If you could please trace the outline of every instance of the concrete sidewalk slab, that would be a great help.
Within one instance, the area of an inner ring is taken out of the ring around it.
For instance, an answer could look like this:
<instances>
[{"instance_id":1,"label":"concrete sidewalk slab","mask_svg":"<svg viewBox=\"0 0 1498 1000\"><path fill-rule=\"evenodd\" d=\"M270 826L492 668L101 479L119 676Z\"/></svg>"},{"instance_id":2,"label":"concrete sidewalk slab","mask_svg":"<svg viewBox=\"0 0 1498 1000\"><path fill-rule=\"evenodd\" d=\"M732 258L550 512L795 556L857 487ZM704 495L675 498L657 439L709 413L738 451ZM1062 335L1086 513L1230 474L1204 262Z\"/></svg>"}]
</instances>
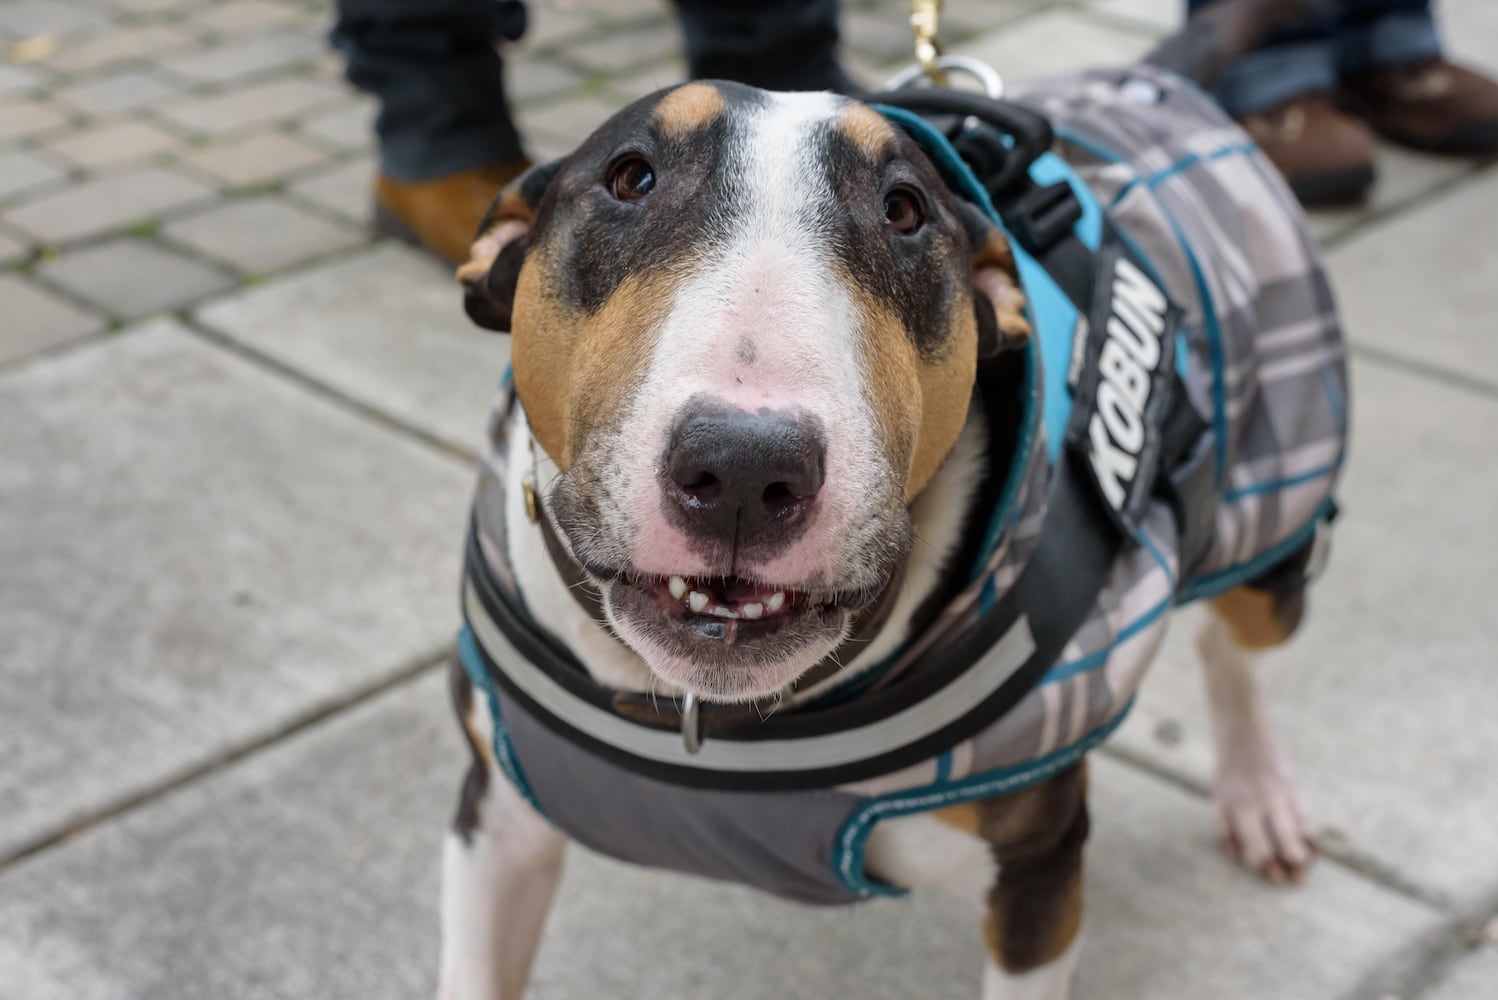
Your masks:
<instances>
[{"instance_id":1,"label":"concrete sidewalk slab","mask_svg":"<svg viewBox=\"0 0 1498 1000\"><path fill-rule=\"evenodd\" d=\"M1498 257L1494 253L1494 232L1498 230L1498 175L1489 174L1462 185L1412 213L1357 234L1331 256L1331 268L1349 334L1354 344L1369 344L1414 362L1437 365L1498 387L1498 338L1493 337L1491 317L1498 308Z\"/></svg>"},{"instance_id":2,"label":"concrete sidewalk slab","mask_svg":"<svg viewBox=\"0 0 1498 1000\"><path fill-rule=\"evenodd\" d=\"M1498 493L1498 471L1480 459L1498 421L1498 402L1367 363L1354 365L1354 443L1328 575L1314 590L1302 635L1287 649L1263 658L1267 693L1276 729L1299 776L1308 817L1330 848L1350 853L1420 892L1454 905L1473 905L1498 892L1498 858L1492 825L1498 810L1498 786L1489 777L1498 752L1498 695L1492 651L1498 647L1498 619L1490 610L1498 579L1491 543L1491 504L1479 499ZM1192 646L1197 624L1183 619L1175 623L1136 712L1117 740L1131 752L1204 787L1210 774L1210 731Z\"/></svg>"},{"instance_id":3,"label":"concrete sidewalk slab","mask_svg":"<svg viewBox=\"0 0 1498 1000\"><path fill-rule=\"evenodd\" d=\"M1005 79L1016 82L1064 73L1085 68L1128 65L1151 48L1155 35L1145 30L1134 31L1100 24L1080 11L1055 7L1020 19L991 34L975 38L953 47L953 51L984 60Z\"/></svg>"},{"instance_id":4,"label":"concrete sidewalk slab","mask_svg":"<svg viewBox=\"0 0 1498 1000\"><path fill-rule=\"evenodd\" d=\"M449 643L458 621L455 594L465 507L472 479L465 467L344 411L169 323L160 321L64 356L38 361L3 375L0 408L0 496L5 496L0 541L0 760L0 858L44 838L394 676Z\"/></svg>"},{"instance_id":5,"label":"concrete sidewalk slab","mask_svg":"<svg viewBox=\"0 0 1498 1000\"><path fill-rule=\"evenodd\" d=\"M465 760L440 676L428 675L64 846L0 874L0 976L28 996L187 1000L213 995L407 1000L432 994L436 963L438 847ZM1266 997L1331 997L1347 993L1369 969L1438 924L1429 911L1326 864L1303 891L1274 889L1234 870L1209 843L1206 804L1115 764L1100 760L1093 779L1097 821L1089 858L1090 923L1077 1000L1138 996L1161 1000L1262 1000ZM744 890L620 865L573 849L528 996L538 1000L649 997L659 1000L867 997L871 1000L974 1000L983 955L976 907L934 894L852 908L804 909ZM151 913L150 920L117 920L120 912Z\"/></svg>"},{"instance_id":6,"label":"concrete sidewalk slab","mask_svg":"<svg viewBox=\"0 0 1498 1000\"><path fill-rule=\"evenodd\" d=\"M1489 945L1459 962L1431 993L1426 994L1423 1000L1484 1000L1498 992L1498 946Z\"/></svg>"},{"instance_id":7,"label":"concrete sidewalk slab","mask_svg":"<svg viewBox=\"0 0 1498 1000\"><path fill-rule=\"evenodd\" d=\"M473 452L481 448L489 404L508 361L508 337L476 328L463 313L461 287L428 258L406 248L388 244L233 296L199 310L198 321L380 412Z\"/></svg>"}]
</instances>

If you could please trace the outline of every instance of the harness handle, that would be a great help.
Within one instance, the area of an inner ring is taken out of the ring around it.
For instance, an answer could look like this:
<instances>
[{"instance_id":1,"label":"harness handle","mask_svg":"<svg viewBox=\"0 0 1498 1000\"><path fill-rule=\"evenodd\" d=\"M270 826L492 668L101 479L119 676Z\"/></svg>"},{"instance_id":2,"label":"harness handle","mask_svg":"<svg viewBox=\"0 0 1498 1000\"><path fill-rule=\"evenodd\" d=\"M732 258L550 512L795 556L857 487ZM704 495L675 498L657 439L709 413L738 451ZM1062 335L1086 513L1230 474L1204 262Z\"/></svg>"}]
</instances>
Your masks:
<instances>
[{"instance_id":1,"label":"harness handle","mask_svg":"<svg viewBox=\"0 0 1498 1000\"><path fill-rule=\"evenodd\" d=\"M913 88L886 91L866 98L869 103L886 105L923 115L956 116L964 120L959 132L952 140L957 151L972 167L997 205L1007 193L1026 183L1029 169L1038 158L1050 150L1054 142L1054 130L1049 120L1039 113L1014 103L967 91L931 88ZM968 118L975 118L997 130L998 136L967 125Z\"/></svg>"}]
</instances>

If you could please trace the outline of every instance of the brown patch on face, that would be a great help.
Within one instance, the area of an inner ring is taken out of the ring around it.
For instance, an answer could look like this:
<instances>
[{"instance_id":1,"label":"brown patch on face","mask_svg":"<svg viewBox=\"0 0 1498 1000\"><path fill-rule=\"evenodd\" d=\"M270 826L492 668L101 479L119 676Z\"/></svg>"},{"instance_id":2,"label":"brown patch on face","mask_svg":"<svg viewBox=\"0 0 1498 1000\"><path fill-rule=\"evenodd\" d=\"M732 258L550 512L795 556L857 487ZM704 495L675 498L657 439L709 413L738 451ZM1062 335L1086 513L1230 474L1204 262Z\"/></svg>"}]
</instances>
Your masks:
<instances>
[{"instance_id":1,"label":"brown patch on face","mask_svg":"<svg viewBox=\"0 0 1498 1000\"><path fill-rule=\"evenodd\" d=\"M977 355L977 326L970 307L953 309L954 326L940 353L923 359L914 346L909 332L890 310L868 294L855 288L854 296L864 321L863 350L868 383L866 390L880 428L887 456L895 469L906 469L905 499L910 500L924 489L955 443L966 420L976 375Z\"/></svg>"},{"instance_id":2,"label":"brown patch on face","mask_svg":"<svg viewBox=\"0 0 1498 1000\"><path fill-rule=\"evenodd\" d=\"M688 84L667 93L654 108L652 119L657 129L667 138L679 138L710 124L726 110L727 105L721 94L714 87L698 82Z\"/></svg>"},{"instance_id":3,"label":"brown patch on face","mask_svg":"<svg viewBox=\"0 0 1498 1000\"><path fill-rule=\"evenodd\" d=\"M571 311L545 290L554 286L552 262L544 252L536 252L524 267L517 286L512 356L516 387L536 439L564 472L571 466L586 433L594 427L608 427L623 408L630 385L645 373L658 331L673 298L672 278L663 274L629 276L596 314Z\"/></svg>"},{"instance_id":4,"label":"brown patch on face","mask_svg":"<svg viewBox=\"0 0 1498 1000\"><path fill-rule=\"evenodd\" d=\"M1210 601L1212 609L1226 624L1235 643L1244 649L1258 650L1276 647L1288 640L1297 628L1304 614L1305 594L1303 590L1269 591L1243 586L1229 591Z\"/></svg>"},{"instance_id":5,"label":"brown patch on face","mask_svg":"<svg viewBox=\"0 0 1498 1000\"><path fill-rule=\"evenodd\" d=\"M980 835L988 840L999 867L998 884L990 891L984 929L986 942L997 964L1010 973L1020 973L1044 966L1059 957L1077 937L1083 919L1083 885L1082 852L1090 827L1086 803L1085 763L1043 783L1002 798L981 802Z\"/></svg>"},{"instance_id":6,"label":"brown patch on face","mask_svg":"<svg viewBox=\"0 0 1498 1000\"><path fill-rule=\"evenodd\" d=\"M837 121L836 128L850 143L876 164L882 162L895 145L896 137L894 130L884 116L863 104L852 104L845 107Z\"/></svg>"}]
</instances>

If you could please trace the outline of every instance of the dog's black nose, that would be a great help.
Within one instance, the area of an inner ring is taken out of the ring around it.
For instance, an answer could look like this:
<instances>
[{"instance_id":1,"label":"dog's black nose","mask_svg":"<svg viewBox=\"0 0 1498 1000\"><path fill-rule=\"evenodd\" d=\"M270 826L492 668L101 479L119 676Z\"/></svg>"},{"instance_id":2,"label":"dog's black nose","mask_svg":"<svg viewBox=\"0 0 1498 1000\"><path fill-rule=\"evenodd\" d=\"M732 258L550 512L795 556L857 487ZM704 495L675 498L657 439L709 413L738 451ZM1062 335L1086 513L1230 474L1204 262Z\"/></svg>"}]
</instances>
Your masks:
<instances>
[{"instance_id":1,"label":"dog's black nose","mask_svg":"<svg viewBox=\"0 0 1498 1000\"><path fill-rule=\"evenodd\" d=\"M803 415L767 410L754 413L707 399L690 401L672 431L665 456L663 486L674 520L690 534L742 548L792 539L804 528L816 495L824 483L825 442L819 422Z\"/></svg>"}]
</instances>

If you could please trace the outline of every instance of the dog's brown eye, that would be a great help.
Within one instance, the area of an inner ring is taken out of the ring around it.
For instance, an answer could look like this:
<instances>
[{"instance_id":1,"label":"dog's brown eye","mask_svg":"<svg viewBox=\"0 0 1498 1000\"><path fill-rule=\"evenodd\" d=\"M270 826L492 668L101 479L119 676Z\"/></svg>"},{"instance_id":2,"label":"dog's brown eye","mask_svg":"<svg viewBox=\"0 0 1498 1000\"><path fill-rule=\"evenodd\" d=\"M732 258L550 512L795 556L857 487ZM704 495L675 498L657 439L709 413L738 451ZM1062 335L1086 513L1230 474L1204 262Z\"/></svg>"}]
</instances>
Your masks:
<instances>
[{"instance_id":1,"label":"dog's brown eye","mask_svg":"<svg viewBox=\"0 0 1498 1000\"><path fill-rule=\"evenodd\" d=\"M921 228L925 220L925 209L920 197L914 190L904 187L892 189L885 197L884 209L887 222L895 232L906 235L914 233Z\"/></svg>"},{"instance_id":2,"label":"dog's brown eye","mask_svg":"<svg viewBox=\"0 0 1498 1000\"><path fill-rule=\"evenodd\" d=\"M628 156L615 163L610 171L607 184L609 190L616 199L623 201L635 201L643 198L652 191L655 181L653 167L644 159L637 156Z\"/></svg>"}]
</instances>

